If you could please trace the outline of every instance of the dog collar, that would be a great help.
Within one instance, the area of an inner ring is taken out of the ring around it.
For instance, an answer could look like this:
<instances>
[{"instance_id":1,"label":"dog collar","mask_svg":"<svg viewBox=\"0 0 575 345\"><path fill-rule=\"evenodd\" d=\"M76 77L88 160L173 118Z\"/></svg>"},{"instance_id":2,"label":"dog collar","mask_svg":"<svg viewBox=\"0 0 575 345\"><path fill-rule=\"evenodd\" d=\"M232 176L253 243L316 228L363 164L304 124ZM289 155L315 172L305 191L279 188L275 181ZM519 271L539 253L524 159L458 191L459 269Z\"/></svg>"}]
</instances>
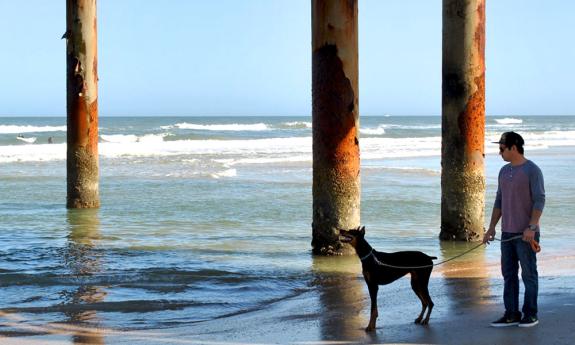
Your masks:
<instances>
[{"instance_id":1,"label":"dog collar","mask_svg":"<svg viewBox=\"0 0 575 345\"><path fill-rule=\"evenodd\" d=\"M360 257L360 260L363 261L367 259L367 258L373 254L373 247L370 252L366 255L362 257Z\"/></svg>"}]
</instances>

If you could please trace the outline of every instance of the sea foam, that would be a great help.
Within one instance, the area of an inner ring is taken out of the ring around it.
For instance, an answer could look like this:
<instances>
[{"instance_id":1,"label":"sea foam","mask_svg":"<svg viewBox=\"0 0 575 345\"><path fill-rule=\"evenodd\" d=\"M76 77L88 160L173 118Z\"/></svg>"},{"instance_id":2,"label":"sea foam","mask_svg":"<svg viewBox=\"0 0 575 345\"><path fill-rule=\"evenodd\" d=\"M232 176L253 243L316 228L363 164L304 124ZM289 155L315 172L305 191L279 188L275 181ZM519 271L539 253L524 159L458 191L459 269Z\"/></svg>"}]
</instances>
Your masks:
<instances>
[{"instance_id":1,"label":"sea foam","mask_svg":"<svg viewBox=\"0 0 575 345\"><path fill-rule=\"evenodd\" d=\"M0 125L0 134L11 134L30 133L47 132L51 132L66 131L68 127L64 126L34 126L26 125L22 126L18 125Z\"/></svg>"},{"instance_id":2,"label":"sea foam","mask_svg":"<svg viewBox=\"0 0 575 345\"><path fill-rule=\"evenodd\" d=\"M148 157L165 157L178 162L193 162L206 160L228 164L228 166L239 164L262 164L312 162L312 137L304 137L222 140L211 139L207 140L164 140L165 134L154 135L136 136L135 135L103 136L98 149L101 158L110 159ZM431 136L429 137L394 138L380 137L366 137L360 139L361 160L411 157L441 156L441 136ZM0 146L0 163L66 160L66 144L29 144L27 145L10 145ZM526 132L522 134L527 144L528 150L562 146L575 146L575 131L547 131L545 132ZM486 134L485 147L486 153L497 153L498 146L490 143L499 140L499 133L491 132Z\"/></svg>"},{"instance_id":3,"label":"sea foam","mask_svg":"<svg viewBox=\"0 0 575 345\"><path fill-rule=\"evenodd\" d=\"M182 123L178 123L172 126L161 126L162 129L170 129L174 128L195 130L212 131L265 131L270 129L267 125L263 123L249 124L215 124L209 125L197 124L184 122Z\"/></svg>"},{"instance_id":4,"label":"sea foam","mask_svg":"<svg viewBox=\"0 0 575 345\"><path fill-rule=\"evenodd\" d=\"M495 121L499 124L506 125L515 124L519 124L523 123L523 120L515 118L505 118L501 119L495 119Z\"/></svg>"}]
</instances>

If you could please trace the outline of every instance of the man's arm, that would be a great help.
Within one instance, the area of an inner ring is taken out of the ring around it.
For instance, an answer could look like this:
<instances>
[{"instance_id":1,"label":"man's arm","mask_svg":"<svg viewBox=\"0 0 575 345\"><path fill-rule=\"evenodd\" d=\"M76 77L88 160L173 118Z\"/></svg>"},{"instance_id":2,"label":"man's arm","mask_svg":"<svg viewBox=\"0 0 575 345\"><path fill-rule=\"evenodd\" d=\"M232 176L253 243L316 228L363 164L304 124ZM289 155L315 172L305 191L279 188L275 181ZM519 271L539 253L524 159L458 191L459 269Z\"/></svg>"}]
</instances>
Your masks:
<instances>
[{"instance_id":1,"label":"man's arm","mask_svg":"<svg viewBox=\"0 0 575 345\"><path fill-rule=\"evenodd\" d=\"M489 243L489 241L493 240L496 233L496 232L495 228L501 217L502 213L500 208L494 207L492 213L489 228L485 234L483 239L483 243Z\"/></svg>"},{"instance_id":2,"label":"man's arm","mask_svg":"<svg viewBox=\"0 0 575 345\"><path fill-rule=\"evenodd\" d=\"M532 194L533 208L529 225L533 225L537 226L537 230L531 230L529 227L523 231L523 241L529 242L535 238L535 234L538 229L540 220L543 210L545 203L545 194L544 181L542 173L540 169L536 166L534 166L529 175L531 194Z\"/></svg>"},{"instance_id":3,"label":"man's arm","mask_svg":"<svg viewBox=\"0 0 575 345\"><path fill-rule=\"evenodd\" d=\"M534 209L533 209L530 222L528 223L531 225L535 225L539 228L539 221L542 214L542 210ZM535 236L536 230L532 230L528 227L523 233L523 241L529 242L535 238Z\"/></svg>"}]
</instances>

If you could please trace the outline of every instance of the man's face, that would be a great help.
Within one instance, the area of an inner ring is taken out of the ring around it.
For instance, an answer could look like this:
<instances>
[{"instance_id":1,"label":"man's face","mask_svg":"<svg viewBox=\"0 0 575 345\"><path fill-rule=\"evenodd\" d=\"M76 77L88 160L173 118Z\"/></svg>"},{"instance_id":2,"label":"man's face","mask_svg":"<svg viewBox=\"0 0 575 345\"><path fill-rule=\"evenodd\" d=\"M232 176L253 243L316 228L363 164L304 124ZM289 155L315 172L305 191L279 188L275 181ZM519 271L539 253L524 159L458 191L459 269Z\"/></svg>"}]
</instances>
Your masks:
<instances>
[{"instance_id":1,"label":"man's face","mask_svg":"<svg viewBox=\"0 0 575 345\"><path fill-rule=\"evenodd\" d=\"M499 148L499 152L502 157L503 160L506 161L510 161L511 155L511 149L513 148L509 148L505 145L500 143Z\"/></svg>"}]
</instances>

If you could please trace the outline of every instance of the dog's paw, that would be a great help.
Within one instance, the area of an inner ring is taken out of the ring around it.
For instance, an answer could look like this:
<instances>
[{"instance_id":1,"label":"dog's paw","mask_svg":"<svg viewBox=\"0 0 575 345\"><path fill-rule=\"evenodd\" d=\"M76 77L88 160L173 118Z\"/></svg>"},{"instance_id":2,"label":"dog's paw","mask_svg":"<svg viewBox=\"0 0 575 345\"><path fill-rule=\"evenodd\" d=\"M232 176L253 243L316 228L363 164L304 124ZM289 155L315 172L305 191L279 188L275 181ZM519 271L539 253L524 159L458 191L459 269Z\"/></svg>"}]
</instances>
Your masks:
<instances>
[{"instance_id":1,"label":"dog's paw","mask_svg":"<svg viewBox=\"0 0 575 345\"><path fill-rule=\"evenodd\" d=\"M365 328L366 333L367 332L371 332L375 331L375 326L369 325Z\"/></svg>"},{"instance_id":2,"label":"dog's paw","mask_svg":"<svg viewBox=\"0 0 575 345\"><path fill-rule=\"evenodd\" d=\"M419 318L415 319L414 323L417 324L422 324L422 317L417 317Z\"/></svg>"}]
</instances>

